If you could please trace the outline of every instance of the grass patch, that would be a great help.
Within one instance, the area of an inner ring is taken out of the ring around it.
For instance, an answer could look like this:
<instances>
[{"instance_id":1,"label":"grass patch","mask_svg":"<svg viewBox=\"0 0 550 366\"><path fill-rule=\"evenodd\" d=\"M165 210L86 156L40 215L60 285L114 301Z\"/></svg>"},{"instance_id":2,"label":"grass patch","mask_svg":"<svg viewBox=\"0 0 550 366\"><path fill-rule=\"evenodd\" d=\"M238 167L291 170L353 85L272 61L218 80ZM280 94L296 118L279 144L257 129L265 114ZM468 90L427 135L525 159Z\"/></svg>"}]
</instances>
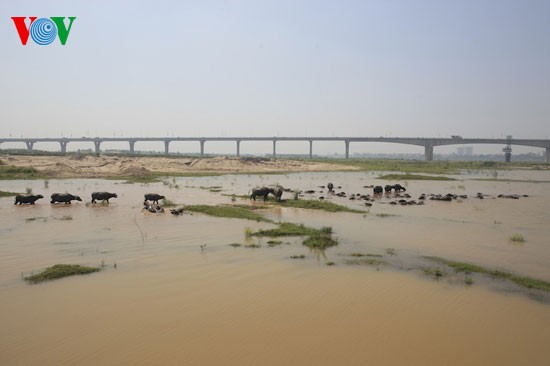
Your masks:
<instances>
[{"instance_id":1,"label":"grass patch","mask_svg":"<svg viewBox=\"0 0 550 366\"><path fill-rule=\"evenodd\" d=\"M457 174L462 170L480 170L495 169L502 170L519 169L548 170L550 165L538 162L514 162L513 164L501 162L487 161L453 161L435 160L431 161L403 159L384 159L376 158L370 159L356 158L344 159L322 158L314 159L296 159L294 160L321 162L322 163L343 165L366 171L395 171L409 173L451 174Z\"/></svg>"},{"instance_id":2,"label":"grass patch","mask_svg":"<svg viewBox=\"0 0 550 366\"><path fill-rule=\"evenodd\" d=\"M306 200L286 200L280 202L280 205L284 207L321 210L329 212L339 212L362 213L366 213L366 211L354 209L328 201Z\"/></svg>"},{"instance_id":3,"label":"grass patch","mask_svg":"<svg viewBox=\"0 0 550 366\"><path fill-rule=\"evenodd\" d=\"M288 222L283 222L278 224L277 228L262 230L251 233L247 233L248 236L284 237L287 236L308 236L308 238L303 241L303 245L307 246L311 248L324 249L337 245L339 243L332 236L332 227L323 227L319 229L308 227L302 224L296 224Z\"/></svg>"},{"instance_id":4,"label":"grass patch","mask_svg":"<svg viewBox=\"0 0 550 366\"><path fill-rule=\"evenodd\" d=\"M26 281L32 284L40 283L40 282L57 279L70 276L87 274L95 272L100 271L100 268L96 267L87 267L78 265L64 264L58 264L47 268L40 273L26 277L25 278Z\"/></svg>"},{"instance_id":5,"label":"grass patch","mask_svg":"<svg viewBox=\"0 0 550 366\"><path fill-rule=\"evenodd\" d=\"M0 191L0 197L9 197L14 196L20 194L18 193L6 191Z\"/></svg>"},{"instance_id":6,"label":"grass patch","mask_svg":"<svg viewBox=\"0 0 550 366\"><path fill-rule=\"evenodd\" d=\"M358 259L346 259L343 261L347 264L352 265L382 265L386 264L386 262L382 260L370 258L362 258Z\"/></svg>"},{"instance_id":7,"label":"grass patch","mask_svg":"<svg viewBox=\"0 0 550 366\"><path fill-rule=\"evenodd\" d=\"M501 182L510 183L516 182L523 183L550 183L550 181L548 180L538 180L540 181L534 180L528 180L508 179L488 178L476 178L470 180L481 181Z\"/></svg>"},{"instance_id":8,"label":"grass patch","mask_svg":"<svg viewBox=\"0 0 550 366\"><path fill-rule=\"evenodd\" d=\"M35 168L31 167L20 167L9 165L0 165L0 179L3 180L31 179L43 178L44 174L39 173Z\"/></svg>"},{"instance_id":9,"label":"grass patch","mask_svg":"<svg viewBox=\"0 0 550 366\"><path fill-rule=\"evenodd\" d=\"M289 257L292 259L305 259L306 257L306 256L302 254L303 255L293 255Z\"/></svg>"},{"instance_id":10,"label":"grass patch","mask_svg":"<svg viewBox=\"0 0 550 366\"><path fill-rule=\"evenodd\" d=\"M422 270L424 274L435 278L439 278L444 276L445 274L440 268L434 267L423 267Z\"/></svg>"},{"instance_id":11,"label":"grass patch","mask_svg":"<svg viewBox=\"0 0 550 366\"><path fill-rule=\"evenodd\" d=\"M242 246L242 244L238 243L233 243L229 244L229 245L235 248Z\"/></svg>"},{"instance_id":12,"label":"grass patch","mask_svg":"<svg viewBox=\"0 0 550 366\"><path fill-rule=\"evenodd\" d=\"M318 230L318 229L307 227L302 224L296 224L288 222L281 222L277 228L261 230L254 232L249 235L254 236L278 237L291 236L309 236L313 235L320 234L321 230L325 230L325 233L328 229L332 230L331 228Z\"/></svg>"},{"instance_id":13,"label":"grass patch","mask_svg":"<svg viewBox=\"0 0 550 366\"><path fill-rule=\"evenodd\" d=\"M335 262L331 261L329 261L325 263L327 266L331 266L335 265Z\"/></svg>"},{"instance_id":14,"label":"grass patch","mask_svg":"<svg viewBox=\"0 0 550 366\"><path fill-rule=\"evenodd\" d=\"M284 242L280 240L270 240L267 242L268 246L272 247L275 246L280 245Z\"/></svg>"},{"instance_id":15,"label":"grass patch","mask_svg":"<svg viewBox=\"0 0 550 366\"><path fill-rule=\"evenodd\" d=\"M474 273L480 273L488 275L495 278L507 279L523 287L542 290L545 291L550 291L550 281L546 281L518 275L505 271L485 268L474 264L452 261L438 257L424 257L426 258L446 265L452 268L457 272L463 272L467 274Z\"/></svg>"},{"instance_id":16,"label":"grass patch","mask_svg":"<svg viewBox=\"0 0 550 366\"><path fill-rule=\"evenodd\" d=\"M378 254L372 254L366 253L368 254L361 253L357 253L351 253L350 256L355 257L383 257L382 255Z\"/></svg>"},{"instance_id":17,"label":"grass patch","mask_svg":"<svg viewBox=\"0 0 550 366\"><path fill-rule=\"evenodd\" d=\"M262 247L258 244L249 244L244 246L246 248L252 248L254 249Z\"/></svg>"},{"instance_id":18,"label":"grass patch","mask_svg":"<svg viewBox=\"0 0 550 366\"><path fill-rule=\"evenodd\" d=\"M511 234L510 239L509 237L510 241L515 242L522 243L526 241L526 240L522 234L516 233L512 235Z\"/></svg>"},{"instance_id":19,"label":"grass patch","mask_svg":"<svg viewBox=\"0 0 550 366\"><path fill-rule=\"evenodd\" d=\"M319 233L315 233L317 234L312 235L303 241L303 245L313 248L319 249L323 250L330 247L335 246L339 243L333 238L332 238L331 234Z\"/></svg>"},{"instance_id":20,"label":"grass patch","mask_svg":"<svg viewBox=\"0 0 550 366\"><path fill-rule=\"evenodd\" d=\"M189 211L196 212L216 217L244 219L257 221L268 222L272 221L261 215L257 213L252 209L247 206L241 206L221 205L217 206L201 205L189 205L184 208Z\"/></svg>"},{"instance_id":21,"label":"grass patch","mask_svg":"<svg viewBox=\"0 0 550 366\"><path fill-rule=\"evenodd\" d=\"M219 173L207 172L168 172L149 172L139 174L124 176L97 176L102 179L117 180L123 180L126 184L139 183L151 183L160 182L164 179L168 177L199 177L218 176L223 175Z\"/></svg>"},{"instance_id":22,"label":"grass patch","mask_svg":"<svg viewBox=\"0 0 550 366\"><path fill-rule=\"evenodd\" d=\"M431 176L415 174L387 174L382 176L377 177L377 179L381 179L395 181L400 180L398 181L409 180L426 180L449 181L453 181L457 179L443 176Z\"/></svg>"},{"instance_id":23,"label":"grass patch","mask_svg":"<svg viewBox=\"0 0 550 366\"><path fill-rule=\"evenodd\" d=\"M161 205L165 207L174 207L178 205L174 202L168 199L162 199L161 201Z\"/></svg>"}]
</instances>

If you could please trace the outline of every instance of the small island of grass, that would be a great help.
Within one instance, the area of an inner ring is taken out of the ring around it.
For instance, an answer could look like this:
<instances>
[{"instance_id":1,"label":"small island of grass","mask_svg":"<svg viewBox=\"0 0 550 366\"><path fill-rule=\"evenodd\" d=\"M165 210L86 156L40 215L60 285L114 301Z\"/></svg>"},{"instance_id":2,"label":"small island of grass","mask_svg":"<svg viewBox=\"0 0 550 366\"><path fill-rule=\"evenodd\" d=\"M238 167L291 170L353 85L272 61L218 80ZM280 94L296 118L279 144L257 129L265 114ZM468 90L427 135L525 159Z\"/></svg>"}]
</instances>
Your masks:
<instances>
[{"instance_id":1,"label":"small island of grass","mask_svg":"<svg viewBox=\"0 0 550 366\"><path fill-rule=\"evenodd\" d=\"M76 275L80 275L87 274L100 271L100 268L96 267L89 267L72 264L58 264L47 268L43 271L37 274L29 276L24 278L28 283L34 284L46 281L58 279L65 277Z\"/></svg>"}]
</instances>

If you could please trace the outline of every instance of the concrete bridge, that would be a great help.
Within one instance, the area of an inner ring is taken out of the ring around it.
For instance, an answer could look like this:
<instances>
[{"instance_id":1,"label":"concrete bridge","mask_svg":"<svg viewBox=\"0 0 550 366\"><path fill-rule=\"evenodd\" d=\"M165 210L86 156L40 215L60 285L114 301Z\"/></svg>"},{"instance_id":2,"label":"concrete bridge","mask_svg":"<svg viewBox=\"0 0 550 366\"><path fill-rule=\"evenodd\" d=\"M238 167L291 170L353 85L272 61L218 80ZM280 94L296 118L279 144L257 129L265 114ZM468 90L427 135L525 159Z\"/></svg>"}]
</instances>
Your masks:
<instances>
[{"instance_id":1,"label":"concrete bridge","mask_svg":"<svg viewBox=\"0 0 550 366\"><path fill-rule=\"evenodd\" d=\"M210 141L232 141L236 143L236 155L240 157L240 144L244 141L271 141L273 145L273 157L276 157L276 143L282 141L298 141L309 142L309 157L313 156L313 142L328 141L338 141L344 144L346 158L349 158L349 148L351 143L372 142L393 143L423 146L426 160L433 160L434 150L436 146L471 144L494 144L505 145L504 150L506 161L510 161L512 145L536 147L545 149L545 162L550 162L550 139L517 139L510 137L497 139L487 138L463 138L459 136L448 138L404 137L100 137L60 138L0 138L0 144L10 142L20 142L25 144L28 150L32 151L35 144L43 142L56 142L60 144L60 151L66 154L68 142L88 142L93 143L97 154L101 152L101 144L105 142L127 142L129 146L129 152L134 154L136 142L164 142L165 151L168 155L170 143L176 141L198 142L200 146L200 154L205 155L205 142Z\"/></svg>"}]
</instances>

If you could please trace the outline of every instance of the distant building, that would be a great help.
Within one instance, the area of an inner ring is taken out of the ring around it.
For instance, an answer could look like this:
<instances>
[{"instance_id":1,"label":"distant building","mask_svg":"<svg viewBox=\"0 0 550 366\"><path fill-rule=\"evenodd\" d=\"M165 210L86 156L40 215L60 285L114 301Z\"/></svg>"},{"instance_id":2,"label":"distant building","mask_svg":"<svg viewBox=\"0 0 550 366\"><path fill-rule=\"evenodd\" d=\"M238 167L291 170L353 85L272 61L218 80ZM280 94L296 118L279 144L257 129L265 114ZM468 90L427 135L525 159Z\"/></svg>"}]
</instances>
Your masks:
<instances>
[{"instance_id":1,"label":"distant building","mask_svg":"<svg viewBox=\"0 0 550 366\"><path fill-rule=\"evenodd\" d=\"M457 155L464 156L472 156L473 154L473 147L471 146L460 146L462 147L457 147Z\"/></svg>"}]
</instances>

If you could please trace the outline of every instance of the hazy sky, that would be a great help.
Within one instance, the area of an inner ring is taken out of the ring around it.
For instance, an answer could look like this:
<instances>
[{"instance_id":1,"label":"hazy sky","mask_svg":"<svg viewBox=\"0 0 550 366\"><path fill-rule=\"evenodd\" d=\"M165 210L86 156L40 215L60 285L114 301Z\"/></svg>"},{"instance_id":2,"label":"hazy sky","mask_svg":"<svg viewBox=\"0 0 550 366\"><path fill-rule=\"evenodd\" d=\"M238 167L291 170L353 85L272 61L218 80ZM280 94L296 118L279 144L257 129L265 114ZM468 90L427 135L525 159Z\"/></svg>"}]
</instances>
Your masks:
<instances>
[{"instance_id":1,"label":"hazy sky","mask_svg":"<svg viewBox=\"0 0 550 366\"><path fill-rule=\"evenodd\" d=\"M1 136L175 136L434 136L495 137L550 138L550 1L517 0L401 1L81 1L0 1L0 110ZM39 46L30 41L23 47L10 16L77 16L65 47L56 39L50 46ZM308 144L301 144L301 152L308 151ZM272 145L261 146L269 153ZM398 152L404 147L392 145Z\"/></svg>"}]
</instances>

